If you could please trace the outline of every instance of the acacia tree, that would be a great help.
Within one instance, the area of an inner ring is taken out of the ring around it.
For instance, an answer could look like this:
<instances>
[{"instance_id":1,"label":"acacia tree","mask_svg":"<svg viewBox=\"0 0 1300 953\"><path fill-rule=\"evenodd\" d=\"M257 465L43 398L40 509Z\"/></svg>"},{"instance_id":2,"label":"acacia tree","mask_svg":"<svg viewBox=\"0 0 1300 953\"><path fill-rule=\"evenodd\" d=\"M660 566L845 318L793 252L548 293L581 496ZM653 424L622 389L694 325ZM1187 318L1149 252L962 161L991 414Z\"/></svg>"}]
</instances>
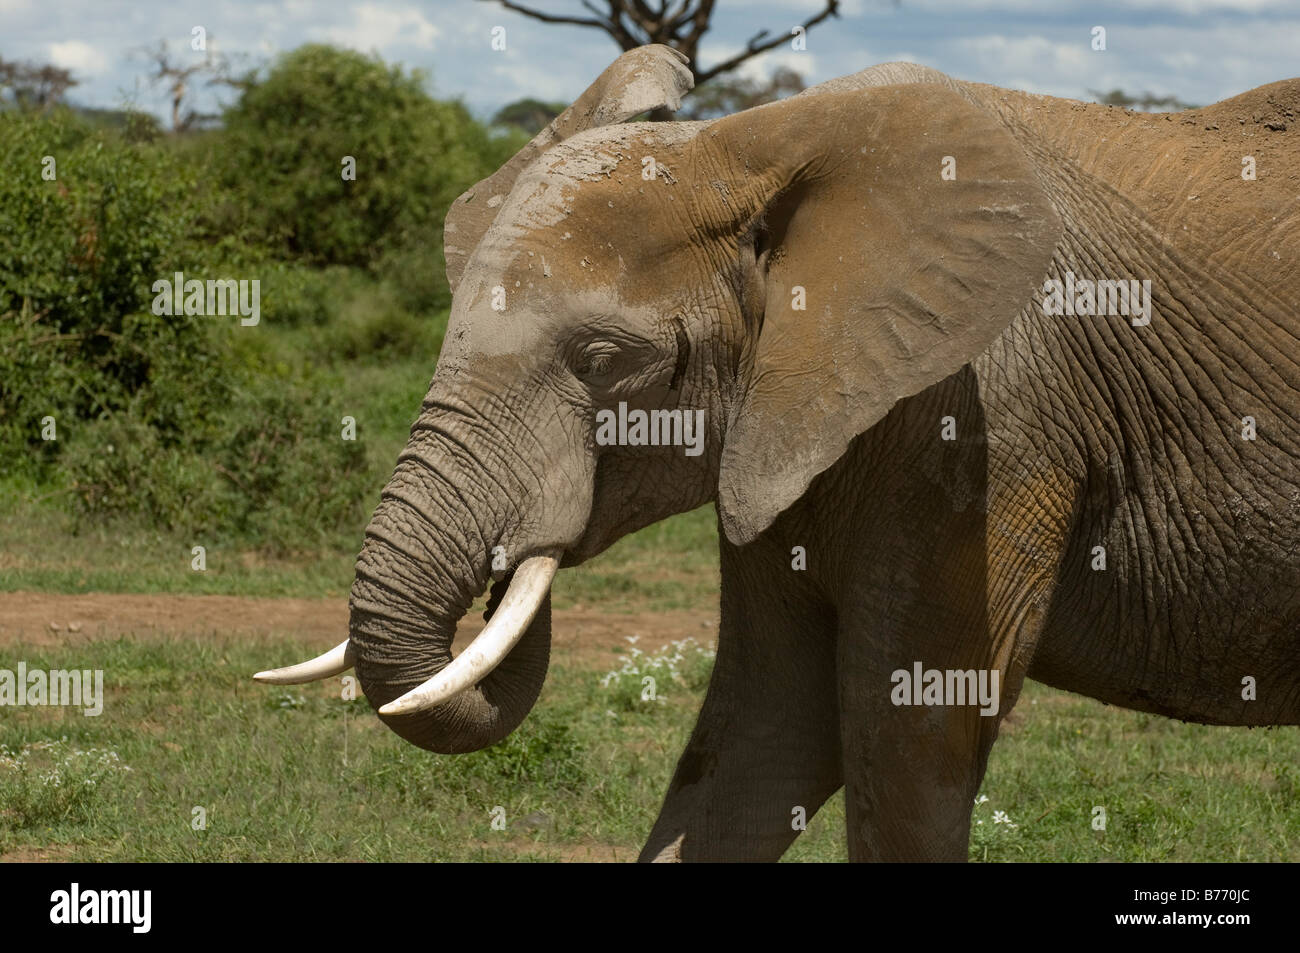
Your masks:
<instances>
[{"instance_id":1,"label":"acacia tree","mask_svg":"<svg viewBox=\"0 0 1300 953\"><path fill-rule=\"evenodd\" d=\"M568 104L560 102L547 102L530 97L512 102L501 108L492 118L493 124L516 127L531 136L535 135L543 128L564 111Z\"/></svg>"},{"instance_id":2,"label":"acacia tree","mask_svg":"<svg viewBox=\"0 0 1300 953\"><path fill-rule=\"evenodd\" d=\"M702 38L707 31L718 0L604 0L604 9L597 6L597 0L579 0L590 16L559 15L531 8L513 0L481 0L499 3L502 7L543 22L591 27L606 32L624 52L646 44L664 44L686 55L697 87L755 57L790 40L790 31L778 32L774 37L766 28L754 34L738 54L706 67L699 65L697 53ZM801 24L806 31L831 16L838 16L839 0L824 0L824 7ZM651 115L651 119L662 120L670 117L667 110L656 110Z\"/></svg>"},{"instance_id":3,"label":"acacia tree","mask_svg":"<svg viewBox=\"0 0 1300 953\"><path fill-rule=\"evenodd\" d=\"M0 57L0 105L7 102L18 108L46 110L63 101L66 91L79 83L69 71L52 65L7 61Z\"/></svg>"}]
</instances>

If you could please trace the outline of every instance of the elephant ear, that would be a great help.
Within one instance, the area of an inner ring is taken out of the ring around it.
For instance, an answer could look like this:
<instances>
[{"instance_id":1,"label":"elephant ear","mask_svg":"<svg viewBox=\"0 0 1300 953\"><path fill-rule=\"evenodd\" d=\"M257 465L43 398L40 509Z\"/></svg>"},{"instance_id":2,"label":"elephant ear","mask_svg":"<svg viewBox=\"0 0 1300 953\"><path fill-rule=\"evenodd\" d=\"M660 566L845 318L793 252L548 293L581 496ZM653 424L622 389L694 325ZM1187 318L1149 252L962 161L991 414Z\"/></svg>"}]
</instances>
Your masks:
<instances>
[{"instance_id":1,"label":"elephant ear","mask_svg":"<svg viewBox=\"0 0 1300 953\"><path fill-rule=\"evenodd\" d=\"M895 403L954 374L990 344L1027 304L1051 261L1062 226L1022 148L995 117L951 85L913 83L796 97L717 121L700 134L704 154L725 172L717 184L746 261L762 290L761 320L751 319L740 386L728 424L720 470L718 503L724 529L732 543L745 544L764 530L843 454L852 440L883 418Z\"/></svg>"},{"instance_id":2,"label":"elephant ear","mask_svg":"<svg viewBox=\"0 0 1300 953\"><path fill-rule=\"evenodd\" d=\"M624 53L608 67L584 93L494 174L476 184L453 201L444 224L444 252L449 285L454 293L469 258L482 239L521 172L550 147L588 129L622 122L646 111L659 108L678 109L682 96L694 86L687 56L663 45L646 45Z\"/></svg>"}]
</instances>

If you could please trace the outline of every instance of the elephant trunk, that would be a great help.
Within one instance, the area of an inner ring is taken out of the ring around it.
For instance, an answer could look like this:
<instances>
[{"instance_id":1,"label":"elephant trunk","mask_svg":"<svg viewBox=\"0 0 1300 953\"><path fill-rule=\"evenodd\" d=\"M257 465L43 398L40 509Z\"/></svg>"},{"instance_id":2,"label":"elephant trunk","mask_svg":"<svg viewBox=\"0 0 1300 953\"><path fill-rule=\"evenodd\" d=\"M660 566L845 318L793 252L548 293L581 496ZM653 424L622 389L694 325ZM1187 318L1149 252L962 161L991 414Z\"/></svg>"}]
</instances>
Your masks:
<instances>
[{"instance_id":1,"label":"elephant trunk","mask_svg":"<svg viewBox=\"0 0 1300 953\"><path fill-rule=\"evenodd\" d=\"M485 619L499 613L502 623L515 630L503 639L484 632L450 669L455 627L489 579L488 553L501 535L501 528L479 522L494 511L484 502L470 512L468 487L476 486L461 474L444 474L429 465L433 455L409 446L367 530L350 599L350 651L362 689L383 720L402 737L421 748L447 754L474 751L502 740L523 721L538 697L548 668L550 641L549 576L527 568L516 587L513 571L493 586ZM424 702L404 696L417 689ZM436 690L436 704L429 704L429 688ZM438 687L449 675L456 684ZM520 588L530 589L524 597L516 595ZM526 572L532 577L526 585L521 581ZM521 612L520 600L530 603Z\"/></svg>"}]
</instances>

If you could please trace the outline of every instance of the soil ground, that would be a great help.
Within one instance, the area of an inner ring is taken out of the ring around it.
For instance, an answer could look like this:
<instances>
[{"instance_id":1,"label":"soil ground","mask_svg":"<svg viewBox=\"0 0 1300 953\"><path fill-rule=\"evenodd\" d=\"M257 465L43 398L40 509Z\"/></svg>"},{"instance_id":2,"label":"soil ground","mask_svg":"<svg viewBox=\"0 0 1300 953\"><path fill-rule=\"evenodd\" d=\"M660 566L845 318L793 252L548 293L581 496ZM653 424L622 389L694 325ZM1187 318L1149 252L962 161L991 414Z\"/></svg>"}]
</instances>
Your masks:
<instances>
[{"instance_id":1,"label":"soil ground","mask_svg":"<svg viewBox=\"0 0 1300 953\"><path fill-rule=\"evenodd\" d=\"M12 644L64 645L74 641L129 636L133 638L165 638L181 634L206 633L244 640L275 639L328 648L346 637L348 616L347 599L245 598L226 596L126 594L57 594L26 592L0 592L0 648ZM668 611L616 614L590 609L553 610L553 663L601 668L613 666L630 645L628 637L636 637L635 646L649 653L670 642L690 637L709 646L716 640L716 614L694 611ZM482 627L481 610L468 614L459 627L456 642L458 648L480 631ZM286 664L302 660L295 657L285 659Z\"/></svg>"}]
</instances>

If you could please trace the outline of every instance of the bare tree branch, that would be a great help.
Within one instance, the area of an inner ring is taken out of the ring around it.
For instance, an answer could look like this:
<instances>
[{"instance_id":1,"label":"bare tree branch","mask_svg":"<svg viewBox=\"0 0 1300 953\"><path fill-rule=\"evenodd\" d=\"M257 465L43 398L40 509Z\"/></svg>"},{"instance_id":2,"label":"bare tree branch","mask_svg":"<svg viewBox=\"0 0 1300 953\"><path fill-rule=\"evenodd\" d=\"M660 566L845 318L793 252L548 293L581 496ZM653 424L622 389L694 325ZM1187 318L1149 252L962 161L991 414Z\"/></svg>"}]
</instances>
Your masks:
<instances>
[{"instance_id":1,"label":"bare tree branch","mask_svg":"<svg viewBox=\"0 0 1300 953\"><path fill-rule=\"evenodd\" d=\"M644 44L632 35L620 21L621 12L618 8L616 0L609 0L610 14L608 18L602 19L601 11L594 6L589 0L581 0L583 6L596 14L597 20L603 29L612 36L624 51L631 49Z\"/></svg>"},{"instance_id":2,"label":"bare tree branch","mask_svg":"<svg viewBox=\"0 0 1300 953\"><path fill-rule=\"evenodd\" d=\"M143 49L144 54L155 64L150 79L151 84L164 86L171 101L171 120L173 133L188 131L200 122L216 118L216 114L199 112L191 108L184 108L190 93L191 78L207 76L205 85L210 86L220 84L237 88L246 85L245 80L230 76L230 62L223 56L206 50L203 59L194 62L187 66L182 66L172 59L172 54L164 39L156 47Z\"/></svg>"},{"instance_id":3,"label":"bare tree branch","mask_svg":"<svg viewBox=\"0 0 1300 953\"><path fill-rule=\"evenodd\" d=\"M735 68L748 59L774 48L789 40L789 35L779 35L763 44L758 42L768 33L765 29L750 39L745 50L733 57L705 71L696 71L695 76L697 84L703 83L717 75ZM833 15L838 17L838 0L826 0L827 4L826 8L807 20L802 25L805 31Z\"/></svg>"},{"instance_id":4,"label":"bare tree branch","mask_svg":"<svg viewBox=\"0 0 1300 953\"><path fill-rule=\"evenodd\" d=\"M530 8L511 0L481 0L498 3L506 9L545 22L598 28L608 34L625 51L650 43L662 43L688 56L697 87L720 74L733 70L747 60L775 48L791 38L786 32L771 36L770 30L761 30L749 39L741 52L707 69L699 67L697 56L702 37L709 31L717 0L653 0L604 0L607 10L602 9L592 0L580 0L581 6L592 13L592 17L564 16ZM824 0L824 8L803 22L805 32L833 15L838 17L839 0ZM666 118L664 111L656 111L652 118Z\"/></svg>"},{"instance_id":5,"label":"bare tree branch","mask_svg":"<svg viewBox=\"0 0 1300 953\"><path fill-rule=\"evenodd\" d=\"M570 24L575 25L592 26L606 29L606 24L599 20L560 16L550 14L525 7L510 0L496 0L505 8L544 22Z\"/></svg>"}]
</instances>

